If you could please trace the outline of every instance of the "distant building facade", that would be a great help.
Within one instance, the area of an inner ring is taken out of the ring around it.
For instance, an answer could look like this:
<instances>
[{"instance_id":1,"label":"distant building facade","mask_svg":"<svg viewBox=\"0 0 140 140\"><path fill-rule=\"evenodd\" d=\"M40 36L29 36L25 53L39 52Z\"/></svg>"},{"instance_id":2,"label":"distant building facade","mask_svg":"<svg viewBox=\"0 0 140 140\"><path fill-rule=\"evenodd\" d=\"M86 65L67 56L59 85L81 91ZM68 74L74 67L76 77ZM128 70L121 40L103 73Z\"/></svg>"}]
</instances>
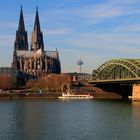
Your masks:
<instances>
[{"instance_id":1,"label":"distant building facade","mask_svg":"<svg viewBox=\"0 0 140 140\"><path fill-rule=\"evenodd\" d=\"M61 66L59 58L59 54L57 50L55 51L44 51L44 46L43 35L41 31L39 18L38 9L37 7L36 12L34 27L31 37L31 41L30 50L29 49L27 31L25 30L24 19L23 15L22 6L21 8L19 22L18 29L16 32L16 37L14 47L13 57L12 68L22 71L28 74L31 74L35 76L41 76L45 75L49 73L54 73L58 74L61 73Z\"/></svg>"}]
</instances>

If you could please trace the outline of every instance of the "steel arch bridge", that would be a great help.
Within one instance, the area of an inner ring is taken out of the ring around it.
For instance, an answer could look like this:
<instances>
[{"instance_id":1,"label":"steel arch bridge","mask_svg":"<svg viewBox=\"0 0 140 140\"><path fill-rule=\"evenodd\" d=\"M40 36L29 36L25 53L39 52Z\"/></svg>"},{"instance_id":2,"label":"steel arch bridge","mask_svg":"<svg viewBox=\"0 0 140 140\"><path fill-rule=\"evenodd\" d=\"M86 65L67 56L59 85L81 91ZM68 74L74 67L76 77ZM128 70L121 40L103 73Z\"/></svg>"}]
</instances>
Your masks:
<instances>
[{"instance_id":1,"label":"steel arch bridge","mask_svg":"<svg viewBox=\"0 0 140 140\"><path fill-rule=\"evenodd\" d=\"M119 80L121 80L140 79L140 59L113 59L101 65L98 69L93 71L93 79L91 80L100 81Z\"/></svg>"}]
</instances>

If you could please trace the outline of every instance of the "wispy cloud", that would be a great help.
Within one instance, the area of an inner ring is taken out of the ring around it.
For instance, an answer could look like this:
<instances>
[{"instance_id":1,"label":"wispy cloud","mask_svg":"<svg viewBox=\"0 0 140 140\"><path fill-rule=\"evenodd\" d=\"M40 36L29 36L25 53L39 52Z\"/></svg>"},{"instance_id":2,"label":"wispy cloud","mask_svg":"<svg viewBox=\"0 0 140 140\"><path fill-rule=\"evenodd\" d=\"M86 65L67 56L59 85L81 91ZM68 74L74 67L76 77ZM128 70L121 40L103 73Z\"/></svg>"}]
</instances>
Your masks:
<instances>
[{"instance_id":1,"label":"wispy cloud","mask_svg":"<svg viewBox=\"0 0 140 140\"><path fill-rule=\"evenodd\" d=\"M49 29L48 30L44 29L43 31L43 34L47 36L51 36L60 35L69 35L73 33L74 32L70 29L63 28L61 29L51 29L53 30Z\"/></svg>"},{"instance_id":2,"label":"wispy cloud","mask_svg":"<svg viewBox=\"0 0 140 140\"><path fill-rule=\"evenodd\" d=\"M128 34L129 33L139 33L140 31L140 22L139 24L135 23L137 24L127 25L123 26L125 25L120 26L113 30L116 32L123 32Z\"/></svg>"},{"instance_id":3,"label":"wispy cloud","mask_svg":"<svg viewBox=\"0 0 140 140\"><path fill-rule=\"evenodd\" d=\"M81 22L81 24L97 24L97 23L107 19L117 17L129 15L134 15L140 13L140 10L138 9L134 6L132 5L134 4L138 1L136 0L131 0L125 1L127 0L121 1L117 1L113 2L109 0L109 1L103 3L95 4L89 4L84 5L81 7L71 7L66 9L61 7L56 9L52 9L52 11L49 11L49 12L48 16L55 20L59 21L61 20L62 22L67 21L72 22L74 21ZM54 16L55 14L55 18Z\"/></svg>"},{"instance_id":4,"label":"wispy cloud","mask_svg":"<svg viewBox=\"0 0 140 140\"><path fill-rule=\"evenodd\" d=\"M119 4L124 5L122 4L126 5L135 4L140 1L138 0L114 0L116 1L109 0L109 2L115 4Z\"/></svg>"},{"instance_id":5,"label":"wispy cloud","mask_svg":"<svg viewBox=\"0 0 140 140\"><path fill-rule=\"evenodd\" d=\"M1 29L15 29L17 27L17 23L13 22L6 21L4 22L1 21L0 24Z\"/></svg>"},{"instance_id":6,"label":"wispy cloud","mask_svg":"<svg viewBox=\"0 0 140 140\"><path fill-rule=\"evenodd\" d=\"M4 34L6 35L0 35L0 50L1 48L0 55L0 61L1 59L0 63L0 67L5 66L11 66L13 51L14 46L13 48L14 44L14 36L7 34L8 35Z\"/></svg>"},{"instance_id":7,"label":"wispy cloud","mask_svg":"<svg viewBox=\"0 0 140 140\"><path fill-rule=\"evenodd\" d=\"M14 44L14 40L15 36L11 35L5 35L7 34L3 35L0 35L0 47L2 48L6 47L10 47L14 45L11 44Z\"/></svg>"},{"instance_id":8,"label":"wispy cloud","mask_svg":"<svg viewBox=\"0 0 140 140\"><path fill-rule=\"evenodd\" d=\"M120 57L139 57L140 51L139 47L140 43L139 39L140 37L139 30L140 32L140 16L140 8L139 10L140 0L105 0L98 2L85 3L85 0L79 0L80 4L74 0L63 0L55 5L54 3L52 7L48 7L45 9L39 9L39 11L41 26L42 32L43 30L45 44L46 48L52 50L56 48L60 51L60 56L62 63L62 67L63 71L76 71L77 66L76 63L79 53L81 54L84 61L84 65L83 67L84 71L91 72L93 68L98 67L102 63L108 59ZM15 35L18 25L18 16L17 19L12 21L4 20L0 22L0 30L2 31L0 35L0 47L7 47L11 48L11 52L8 54L12 54L13 50ZM33 29L35 13L35 10L29 13L25 12L24 14L26 30L27 30L30 43L30 36ZM75 2L76 4L71 4Z\"/></svg>"}]
</instances>

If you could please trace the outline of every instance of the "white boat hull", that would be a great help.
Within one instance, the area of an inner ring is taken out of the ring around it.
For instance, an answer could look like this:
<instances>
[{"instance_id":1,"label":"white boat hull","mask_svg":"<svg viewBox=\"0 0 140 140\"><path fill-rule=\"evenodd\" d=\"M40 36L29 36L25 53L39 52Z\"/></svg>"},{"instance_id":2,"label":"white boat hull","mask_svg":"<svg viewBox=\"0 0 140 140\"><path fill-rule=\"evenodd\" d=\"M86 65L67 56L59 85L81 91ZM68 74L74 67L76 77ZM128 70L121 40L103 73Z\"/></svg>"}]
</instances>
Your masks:
<instances>
[{"instance_id":1,"label":"white boat hull","mask_svg":"<svg viewBox=\"0 0 140 140\"><path fill-rule=\"evenodd\" d=\"M89 95L81 95L67 94L62 94L62 96L57 97L60 99L93 99L93 96Z\"/></svg>"}]
</instances>

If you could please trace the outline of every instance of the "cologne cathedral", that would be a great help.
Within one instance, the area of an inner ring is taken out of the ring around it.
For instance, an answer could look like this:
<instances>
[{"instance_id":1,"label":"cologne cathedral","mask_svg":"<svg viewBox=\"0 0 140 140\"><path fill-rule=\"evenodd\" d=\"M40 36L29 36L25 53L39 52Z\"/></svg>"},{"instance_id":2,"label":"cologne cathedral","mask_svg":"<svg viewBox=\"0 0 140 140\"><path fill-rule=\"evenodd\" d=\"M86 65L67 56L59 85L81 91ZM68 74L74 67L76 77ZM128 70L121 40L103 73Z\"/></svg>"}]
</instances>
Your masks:
<instances>
[{"instance_id":1,"label":"cologne cathedral","mask_svg":"<svg viewBox=\"0 0 140 140\"><path fill-rule=\"evenodd\" d=\"M52 73L58 74L61 73L61 67L59 58L59 54L56 48L56 51L46 51L44 50L44 46L43 35L41 31L39 18L38 9L37 7L36 12L34 26L33 31L31 35L31 42L30 47L29 49L27 31L25 30L24 19L23 15L22 6L21 8L19 22L18 29L16 32L16 37L14 47L13 60L12 64L12 68L16 69L22 72L36 76L42 76L47 74Z\"/></svg>"}]
</instances>

